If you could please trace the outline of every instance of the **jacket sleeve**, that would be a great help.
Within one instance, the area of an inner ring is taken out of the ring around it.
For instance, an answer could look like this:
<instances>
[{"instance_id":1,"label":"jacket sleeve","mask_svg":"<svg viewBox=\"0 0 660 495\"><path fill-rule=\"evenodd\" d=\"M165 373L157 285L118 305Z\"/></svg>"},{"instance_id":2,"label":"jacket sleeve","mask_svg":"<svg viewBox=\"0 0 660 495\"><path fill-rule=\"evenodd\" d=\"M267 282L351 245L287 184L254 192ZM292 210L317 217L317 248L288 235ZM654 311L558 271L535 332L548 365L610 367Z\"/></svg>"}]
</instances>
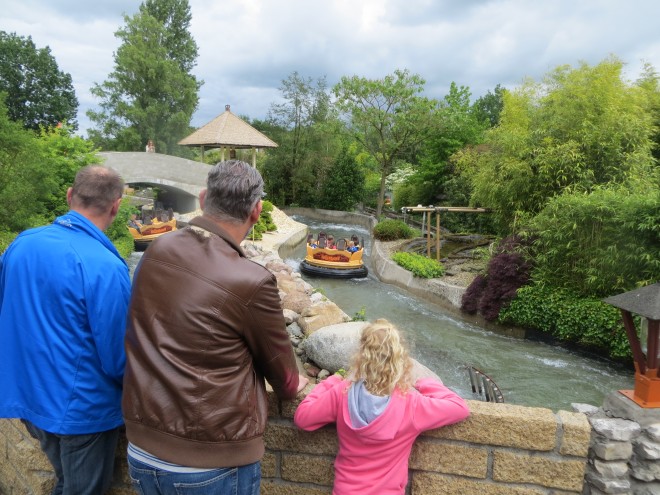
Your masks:
<instances>
[{"instance_id":1,"label":"jacket sleeve","mask_svg":"<svg viewBox=\"0 0 660 495\"><path fill-rule=\"evenodd\" d=\"M294 423L303 430L312 431L330 423L335 423L342 407L341 395L343 388L338 384L344 380L338 375L332 375L314 387L313 389L299 405L294 415Z\"/></svg>"},{"instance_id":2,"label":"jacket sleeve","mask_svg":"<svg viewBox=\"0 0 660 495\"><path fill-rule=\"evenodd\" d=\"M251 302L248 309L248 316L249 320L245 333L245 339L252 355L254 365L264 376L280 399L292 399L296 397L299 380L299 373L283 314L279 294L274 276L269 272L268 276L256 292L255 297Z\"/></svg>"},{"instance_id":3,"label":"jacket sleeve","mask_svg":"<svg viewBox=\"0 0 660 495\"><path fill-rule=\"evenodd\" d=\"M459 422L467 418L470 412L466 402L459 396L437 380L430 378L426 378L417 380L415 387L418 391L420 395L413 413L414 417L413 423L419 432Z\"/></svg>"}]
</instances>

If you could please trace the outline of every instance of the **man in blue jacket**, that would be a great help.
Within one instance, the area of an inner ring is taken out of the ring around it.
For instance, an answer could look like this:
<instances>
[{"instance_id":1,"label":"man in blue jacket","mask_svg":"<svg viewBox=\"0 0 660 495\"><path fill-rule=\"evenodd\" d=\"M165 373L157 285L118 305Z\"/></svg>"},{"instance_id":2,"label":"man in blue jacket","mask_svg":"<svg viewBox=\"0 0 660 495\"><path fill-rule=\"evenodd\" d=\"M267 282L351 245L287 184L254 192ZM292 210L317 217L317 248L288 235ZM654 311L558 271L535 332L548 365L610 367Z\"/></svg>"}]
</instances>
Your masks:
<instances>
[{"instance_id":1,"label":"man in blue jacket","mask_svg":"<svg viewBox=\"0 0 660 495\"><path fill-rule=\"evenodd\" d=\"M31 229L20 234L0 258L0 418L21 418L32 436L38 439L57 476L57 483L51 494L102 495L110 486L119 429L122 425L121 398L125 358L123 342L130 287L128 267L103 231L109 227L118 212L123 190L123 181L115 171L98 165L81 168L66 195L70 211L47 226Z\"/></svg>"}]
</instances>

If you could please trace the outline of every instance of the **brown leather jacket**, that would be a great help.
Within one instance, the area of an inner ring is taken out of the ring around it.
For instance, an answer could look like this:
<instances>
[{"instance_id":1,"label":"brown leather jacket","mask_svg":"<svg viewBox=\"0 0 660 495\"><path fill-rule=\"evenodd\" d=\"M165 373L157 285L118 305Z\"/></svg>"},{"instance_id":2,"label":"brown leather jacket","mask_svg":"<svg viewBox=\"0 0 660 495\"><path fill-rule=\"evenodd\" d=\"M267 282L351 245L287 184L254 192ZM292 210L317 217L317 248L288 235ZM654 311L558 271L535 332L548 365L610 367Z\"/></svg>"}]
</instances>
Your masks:
<instances>
[{"instance_id":1,"label":"brown leather jacket","mask_svg":"<svg viewBox=\"0 0 660 495\"><path fill-rule=\"evenodd\" d=\"M127 328L126 343L127 361L122 405L128 441L164 460L185 466L210 468L241 466L260 460L264 452L263 435L267 419L267 400L264 376L281 399L295 398L298 384L298 371L286 329L275 278L266 268L246 258L242 251L218 225L203 217L195 217L189 226L161 237L147 249L136 271Z\"/></svg>"}]
</instances>

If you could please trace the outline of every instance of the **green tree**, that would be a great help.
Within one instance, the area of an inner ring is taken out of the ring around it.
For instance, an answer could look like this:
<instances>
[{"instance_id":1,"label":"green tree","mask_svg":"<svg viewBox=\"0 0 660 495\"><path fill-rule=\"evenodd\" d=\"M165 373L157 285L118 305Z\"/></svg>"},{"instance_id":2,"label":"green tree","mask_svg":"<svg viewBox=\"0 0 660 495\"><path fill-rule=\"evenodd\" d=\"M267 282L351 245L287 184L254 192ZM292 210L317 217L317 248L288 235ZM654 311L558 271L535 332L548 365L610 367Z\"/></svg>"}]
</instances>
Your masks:
<instances>
[{"instance_id":1,"label":"green tree","mask_svg":"<svg viewBox=\"0 0 660 495\"><path fill-rule=\"evenodd\" d=\"M645 64L642 74L636 84L640 89L642 96L647 101L646 106L654 123L654 128L652 139L654 144L653 151L653 155L656 160L656 164L660 163L660 78L655 68L649 64Z\"/></svg>"},{"instance_id":2,"label":"green tree","mask_svg":"<svg viewBox=\"0 0 660 495\"><path fill-rule=\"evenodd\" d=\"M6 92L6 103L9 117L13 120L21 123L25 128L37 130L41 127L53 127L61 123L65 123L75 130L77 126L76 118L78 105L70 74L60 71L49 47L37 49L30 36L26 38L0 31L0 92Z\"/></svg>"},{"instance_id":3,"label":"green tree","mask_svg":"<svg viewBox=\"0 0 660 495\"><path fill-rule=\"evenodd\" d=\"M358 165L353 154L347 147L344 147L336 159L323 184L318 206L322 208L336 210L352 211L355 207L362 199L364 195L364 189L365 179L363 171Z\"/></svg>"},{"instance_id":4,"label":"green tree","mask_svg":"<svg viewBox=\"0 0 660 495\"><path fill-rule=\"evenodd\" d=\"M315 82L310 78L301 76L294 71L287 79L283 80L280 90L284 102L271 105L266 123L273 132L272 136L280 147L269 151L265 166L265 180L274 200L281 205L292 204L310 206L314 204L327 169L331 165L335 147L334 142L336 134L328 131L329 105L329 95L327 91L325 77L318 78Z\"/></svg>"},{"instance_id":5,"label":"green tree","mask_svg":"<svg viewBox=\"0 0 660 495\"><path fill-rule=\"evenodd\" d=\"M1 103L0 108L0 195L3 199L0 204L0 231L16 233L28 228L45 224L50 222L57 216L69 210L66 201L66 190L72 183L78 169L85 165L99 162L90 142L72 134L68 128L43 129L40 134L24 129L21 124L10 119L6 107Z\"/></svg>"},{"instance_id":6,"label":"green tree","mask_svg":"<svg viewBox=\"0 0 660 495\"><path fill-rule=\"evenodd\" d=\"M456 156L462 172L474 187L472 205L493 208L500 229L505 232L514 227L520 218L528 218L539 212L551 197L568 192L589 192L600 185L625 183L638 178L648 177L654 162L651 152L653 131L653 122L639 90L626 84L621 77L622 63L615 59L608 59L593 67L582 63L576 70L564 65L549 73L541 85L528 80L519 90L503 93L504 104L499 125L488 132L484 146L463 151Z\"/></svg>"},{"instance_id":7,"label":"green tree","mask_svg":"<svg viewBox=\"0 0 660 495\"><path fill-rule=\"evenodd\" d=\"M198 105L198 91L202 83L190 72L196 63L197 46L189 31L191 16L188 0L146 0L133 17L124 16L125 25L114 34L122 42L115 55L115 68L106 81L93 87L91 92L101 100L100 111L88 111L87 115L97 126L89 132L90 138L104 149L127 151L143 150L148 140L152 138L158 152L185 156L189 152L176 144L188 133L191 118Z\"/></svg>"},{"instance_id":8,"label":"green tree","mask_svg":"<svg viewBox=\"0 0 660 495\"><path fill-rule=\"evenodd\" d=\"M499 84L494 88L493 92L489 91L483 96L478 98L473 105L473 111L476 118L481 122L485 123L490 127L495 127L500 122L500 116L503 106L503 96L506 89L502 88Z\"/></svg>"},{"instance_id":9,"label":"green tree","mask_svg":"<svg viewBox=\"0 0 660 495\"><path fill-rule=\"evenodd\" d=\"M453 154L467 145L474 145L483 141L485 126L477 117L473 111L470 99L470 89L464 86L459 86L452 82L450 86L450 90L440 103L439 110L436 114L435 131L424 141L420 155L420 162L415 172L407 182L414 190L412 194L413 204L427 204L457 206L466 206L467 202L458 202L466 199L448 195L449 190L445 184L454 177L453 165L450 158Z\"/></svg>"},{"instance_id":10,"label":"green tree","mask_svg":"<svg viewBox=\"0 0 660 495\"><path fill-rule=\"evenodd\" d=\"M436 105L434 101L418 95L423 91L425 82L419 75L412 75L406 70L397 70L392 74L378 80L371 80L357 76L345 77L333 88L339 110L348 117L353 137L372 155L378 164L380 175L380 186L377 204L377 216L380 217L383 208L387 176L394 171L398 160L410 152L426 138L433 127Z\"/></svg>"}]
</instances>

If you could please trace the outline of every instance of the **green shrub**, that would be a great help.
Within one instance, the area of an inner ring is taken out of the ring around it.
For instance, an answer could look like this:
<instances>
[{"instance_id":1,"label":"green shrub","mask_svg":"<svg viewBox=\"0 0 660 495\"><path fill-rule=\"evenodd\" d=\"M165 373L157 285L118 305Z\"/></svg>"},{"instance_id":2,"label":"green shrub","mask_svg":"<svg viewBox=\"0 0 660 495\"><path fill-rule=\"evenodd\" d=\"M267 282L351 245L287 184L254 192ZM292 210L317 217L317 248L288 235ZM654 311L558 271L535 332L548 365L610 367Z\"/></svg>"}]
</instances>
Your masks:
<instances>
[{"instance_id":1,"label":"green shrub","mask_svg":"<svg viewBox=\"0 0 660 495\"><path fill-rule=\"evenodd\" d=\"M539 330L565 342L574 342L585 348L596 350L614 359L625 360L632 356L619 310L604 303L599 299L581 297L568 290L534 285L528 285L519 289L516 296L509 305L500 311L499 322Z\"/></svg>"},{"instance_id":2,"label":"green shrub","mask_svg":"<svg viewBox=\"0 0 660 495\"><path fill-rule=\"evenodd\" d=\"M392 257L393 261L405 269L412 272L415 276L423 278L436 278L442 276L444 273L444 266L437 261L418 254L403 252L397 252Z\"/></svg>"},{"instance_id":3,"label":"green shrub","mask_svg":"<svg viewBox=\"0 0 660 495\"><path fill-rule=\"evenodd\" d=\"M258 221L249 232L247 238L254 241L261 240L263 237L263 233L271 231L275 231L277 227L273 221L271 214L273 210L273 203L264 200L262 203L262 211Z\"/></svg>"},{"instance_id":4,"label":"green shrub","mask_svg":"<svg viewBox=\"0 0 660 495\"><path fill-rule=\"evenodd\" d=\"M19 233L13 232L0 231L0 254L4 252Z\"/></svg>"},{"instance_id":5,"label":"green shrub","mask_svg":"<svg viewBox=\"0 0 660 495\"><path fill-rule=\"evenodd\" d=\"M533 255L536 265L531 277L540 284L566 288L585 297L603 297L627 291L656 282L660 277L660 195L656 189L631 192L619 188L615 189L598 189L588 194L566 193L550 200L545 208L530 222L531 233L534 238Z\"/></svg>"},{"instance_id":6,"label":"green shrub","mask_svg":"<svg viewBox=\"0 0 660 495\"><path fill-rule=\"evenodd\" d=\"M518 289L528 283L532 266L523 253L525 247L518 236L509 236L499 242L493 257L489 260L485 276L480 275L475 278L462 297L461 309L471 314L478 312L488 321L496 320L501 308L514 298Z\"/></svg>"},{"instance_id":7,"label":"green shrub","mask_svg":"<svg viewBox=\"0 0 660 495\"><path fill-rule=\"evenodd\" d=\"M416 233L416 230L410 227L401 220L392 220L388 219L380 222L374 227L373 232L374 238L380 241L391 241L401 239L409 239L414 237Z\"/></svg>"},{"instance_id":8,"label":"green shrub","mask_svg":"<svg viewBox=\"0 0 660 495\"><path fill-rule=\"evenodd\" d=\"M354 314L354 315L351 321L367 321L366 314L366 307L362 306L360 310Z\"/></svg>"}]
</instances>

